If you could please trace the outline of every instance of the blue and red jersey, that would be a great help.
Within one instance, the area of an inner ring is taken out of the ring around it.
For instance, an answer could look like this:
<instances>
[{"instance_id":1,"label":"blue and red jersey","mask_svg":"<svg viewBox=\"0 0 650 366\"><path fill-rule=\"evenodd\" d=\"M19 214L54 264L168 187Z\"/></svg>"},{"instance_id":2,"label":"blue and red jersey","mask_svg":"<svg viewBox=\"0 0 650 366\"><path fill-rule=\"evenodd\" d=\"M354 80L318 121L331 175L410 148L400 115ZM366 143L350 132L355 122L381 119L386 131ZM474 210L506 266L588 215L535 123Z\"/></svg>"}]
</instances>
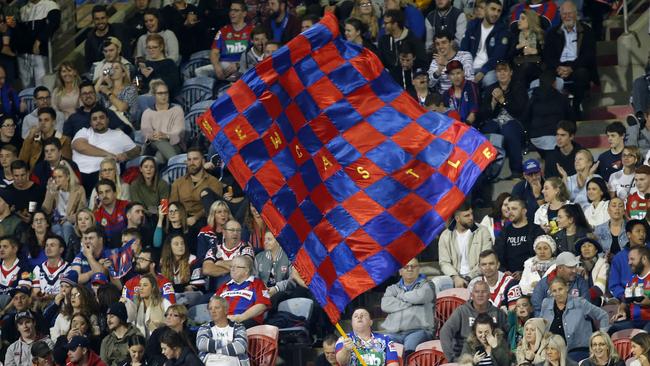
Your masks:
<instances>
[{"instance_id":1,"label":"blue and red jersey","mask_svg":"<svg viewBox=\"0 0 650 366\"><path fill-rule=\"evenodd\" d=\"M157 284L161 292L163 299L167 300L172 304L176 303L175 297L175 293L173 285L171 281L161 274L156 274ZM139 292L139 284L141 276L137 275L126 282L123 288L122 297L133 300L134 296Z\"/></svg>"},{"instance_id":2,"label":"blue and red jersey","mask_svg":"<svg viewBox=\"0 0 650 366\"><path fill-rule=\"evenodd\" d=\"M248 24L240 30L235 30L231 24L229 24L222 27L216 34L211 49L218 49L220 54L220 61L233 62L239 62L241 58L241 54L247 51L250 44L251 33L254 28L252 24Z\"/></svg>"},{"instance_id":3,"label":"blue and red jersey","mask_svg":"<svg viewBox=\"0 0 650 366\"><path fill-rule=\"evenodd\" d=\"M271 304L269 293L264 283L258 278L251 276L238 285L233 279L224 284L216 291L216 295L226 299L229 304L228 315L237 315L243 313L254 305L259 304L265 304L268 308ZM263 324L264 312L253 319L259 324Z\"/></svg>"},{"instance_id":4,"label":"blue and red jersey","mask_svg":"<svg viewBox=\"0 0 650 366\"><path fill-rule=\"evenodd\" d=\"M115 206L112 213L108 213L102 205L101 205L95 210L94 215L96 221L104 230L106 237L111 238L117 235L120 235L127 226L126 211L126 207L129 203L128 201L119 199L115 201Z\"/></svg>"},{"instance_id":5,"label":"blue and red jersey","mask_svg":"<svg viewBox=\"0 0 650 366\"><path fill-rule=\"evenodd\" d=\"M383 366L392 363L399 363L399 359L396 348L390 338L386 335L376 333L372 333L370 339L366 341L358 337L353 333L349 333L348 335L353 341L362 358L368 366ZM355 353L352 353L349 365L361 365ZM335 352L338 353L343 347L343 340L339 339L335 346Z\"/></svg>"},{"instance_id":6,"label":"blue and red jersey","mask_svg":"<svg viewBox=\"0 0 650 366\"><path fill-rule=\"evenodd\" d=\"M460 121L465 122L470 113L475 113L476 115L479 111L479 103L480 101L476 84L471 81L464 81L460 98L456 98L454 95L456 87L452 85L444 94L444 102L447 107L458 112L460 116Z\"/></svg>"},{"instance_id":7,"label":"blue and red jersey","mask_svg":"<svg viewBox=\"0 0 650 366\"><path fill-rule=\"evenodd\" d=\"M640 304L632 303L630 305L630 320L650 320L650 307L641 306ZM627 287L642 286L644 296L650 297L650 277L647 273L643 278L635 274L632 279L628 284Z\"/></svg>"}]
</instances>

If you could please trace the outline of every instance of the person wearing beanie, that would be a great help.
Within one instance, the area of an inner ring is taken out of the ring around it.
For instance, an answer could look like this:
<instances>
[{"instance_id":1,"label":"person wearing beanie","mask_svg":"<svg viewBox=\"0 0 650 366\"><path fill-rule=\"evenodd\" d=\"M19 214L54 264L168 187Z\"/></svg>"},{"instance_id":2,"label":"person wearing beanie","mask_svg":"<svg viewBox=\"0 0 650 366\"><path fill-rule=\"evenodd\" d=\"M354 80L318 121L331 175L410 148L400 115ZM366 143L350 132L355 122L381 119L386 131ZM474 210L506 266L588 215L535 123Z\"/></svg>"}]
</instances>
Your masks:
<instances>
[{"instance_id":1,"label":"person wearing beanie","mask_svg":"<svg viewBox=\"0 0 650 366\"><path fill-rule=\"evenodd\" d=\"M548 337L544 337L548 323L542 318L532 318L527 320L524 326L524 337L519 344L515 353L516 357L516 364L521 365L525 363L533 364L537 364L546 360L546 347L548 343Z\"/></svg>"},{"instance_id":2,"label":"person wearing beanie","mask_svg":"<svg viewBox=\"0 0 650 366\"><path fill-rule=\"evenodd\" d=\"M90 342L87 337L79 335L73 337L67 345L68 355L66 362L66 366L106 366L102 359L90 348Z\"/></svg>"},{"instance_id":3,"label":"person wearing beanie","mask_svg":"<svg viewBox=\"0 0 650 366\"><path fill-rule=\"evenodd\" d=\"M576 253L579 257L581 265L583 271L582 275L592 288L594 286L598 288L602 294L606 294L607 284L607 278L609 271L609 264L606 257L603 255L603 251L601 245L595 238L590 237L586 237L576 241Z\"/></svg>"},{"instance_id":4,"label":"person wearing beanie","mask_svg":"<svg viewBox=\"0 0 650 366\"><path fill-rule=\"evenodd\" d=\"M106 365L111 366L118 366L120 362L129 356L128 345L128 339L133 335L142 335L133 324L129 323L125 303L119 302L113 304L108 308L107 315L107 323L109 334L102 340L100 352L100 356Z\"/></svg>"},{"instance_id":5,"label":"person wearing beanie","mask_svg":"<svg viewBox=\"0 0 650 366\"><path fill-rule=\"evenodd\" d=\"M531 295L537 284L546 273L546 272L555 262L556 242L550 235L540 235L534 240L533 248L536 255L528 259L524 263L524 269L519 284L523 295Z\"/></svg>"}]
</instances>

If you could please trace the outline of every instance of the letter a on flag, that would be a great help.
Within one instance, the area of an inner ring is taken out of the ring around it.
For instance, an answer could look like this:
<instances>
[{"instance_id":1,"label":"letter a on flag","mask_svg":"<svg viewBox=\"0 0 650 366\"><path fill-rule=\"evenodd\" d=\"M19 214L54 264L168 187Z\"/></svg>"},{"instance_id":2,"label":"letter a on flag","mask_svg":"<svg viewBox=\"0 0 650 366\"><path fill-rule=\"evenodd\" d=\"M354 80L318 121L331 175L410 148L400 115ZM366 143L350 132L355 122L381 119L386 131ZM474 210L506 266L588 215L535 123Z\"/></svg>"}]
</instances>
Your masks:
<instances>
[{"instance_id":1,"label":"letter a on flag","mask_svg":"<svg viewBox=\"0 0 650 366\"><path fill-rule=\"evenodd\" d=\"M259 212L333 323L337 322L346 305L358 295L380 284L426 247L444 227L446 221L462 202L483 170L497 156L494 148L477 130L443 115L426 111L391 79L378 58L368 50L344 40L339 36L338 21L332 14L326 14L322 21L292 40L243 76L196 121Z\"/></svg>"}]
</instances>

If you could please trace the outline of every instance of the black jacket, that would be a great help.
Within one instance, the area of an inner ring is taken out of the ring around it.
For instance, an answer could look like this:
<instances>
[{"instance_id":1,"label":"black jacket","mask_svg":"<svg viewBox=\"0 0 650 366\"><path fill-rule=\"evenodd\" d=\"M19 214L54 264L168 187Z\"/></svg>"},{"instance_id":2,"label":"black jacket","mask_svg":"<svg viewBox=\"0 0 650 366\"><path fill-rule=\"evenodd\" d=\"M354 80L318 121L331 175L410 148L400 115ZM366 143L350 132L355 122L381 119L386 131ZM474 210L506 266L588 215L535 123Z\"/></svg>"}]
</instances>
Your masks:
<instances>
[{"instance_id":1,"label":"black jacket","mask_svg":"<svg viewBox=\"0 0 650 366\"><path fill-rule=\"evenodd\" d=\"M167 366L205 366L198 357L197 355L192 352L188 347L184 347L179 358L175 359L167 360L164 365Z\"/></svg>"},{"instance_id":2,"label":"black jacket","mask_svg":"<svg viewBox=\"0 0 650 366\"><path fill-rule=\"evenodd\" d=\"M560 58L565 45L565 37L562 24L556 26L552 28L546 33L543 54L543 60L548 68L553 69L562 64L570 65L574 68L585 68L589 70L592 81L598 82L598 78L596 58L596 39L590 27L582 22L578 21L576 25L577 33L577 57L575 61L568 63L561 63Z\"/></svg>"},{"instance_id":3,"label":"black jacket","mask_svg":"<svg viewBox=\"0 0 650 366\"><path fill-rule=\"evenodd\" d=\"M86 67L89 71L91 68L93 63L104 59L103 51L104 45L104 41L109 37L117 37L123 45L121 55L130 60L131 53L129 47L127 32L121 24L108 24L109 29L106 35L100 37L95 34L94 28L91 28L88 32L84 46Z\"/></svg>"},{"instance_id":4,"label":"black jacket","mask_svg":"<svg viewBox=\"0 0 650 366\"><path fill-rule=\"evenodd\" d=\"M573 120L573 114L568 99L556 89L552 88L545 90L539 87L534 90L526 109L523 119L524 126L528 132L528 136L532 138L544 136L555 136L557 128L557 123L561 120Z\"/></svg>"},{"instance_id":5,"label":"black jacket","mask_svg":"<svg viewBox=\"0 0 650 366\"><path fill-rule=\"evenodd\" d=\"M394 67L399 67L399 53L401 48L404 44L409 43L415 52L415 64L428 64L426 54L425 56L424 44L410 31L408 31L404 38L396 39L388 34L383 35L379 40L378 45L379 55L382 62L386 68L390 69Z\"/></svg>"},{"instance_id":6,"label":"black jacket","mask_svg":"<svg viewBox=\"0 0 650 366\"><path fill-rule=\"evenodd\" d=\"M572 141L573 149L568 155L564 155L556 145L555 149L547 153L545 157L544 177L560 177L559 171L557 170L556 163L566 170L568 176L576 174L574 163L576 152L584 148L582 146L574 141Z\"/></svg>"},{"instance_id":7,"label":"black jacket","mask_svg":"<svg viewBox=\"0 0 650 366\"><path fill-rule=\"evenodd\" d=\"M494 119L500 114L502 109L504 109L515 119L521 122L521 120L525 112L528 101L528 96L526 88L522 85L514 80L511 81L506 91L504 93L506 103L503 105L497 103L494 109L492 109L491 100L492 102L492 92L500 86L498 82L488 87L484 92L479 114L479 118L483 121Z\"/></svg>"}]
</instances>

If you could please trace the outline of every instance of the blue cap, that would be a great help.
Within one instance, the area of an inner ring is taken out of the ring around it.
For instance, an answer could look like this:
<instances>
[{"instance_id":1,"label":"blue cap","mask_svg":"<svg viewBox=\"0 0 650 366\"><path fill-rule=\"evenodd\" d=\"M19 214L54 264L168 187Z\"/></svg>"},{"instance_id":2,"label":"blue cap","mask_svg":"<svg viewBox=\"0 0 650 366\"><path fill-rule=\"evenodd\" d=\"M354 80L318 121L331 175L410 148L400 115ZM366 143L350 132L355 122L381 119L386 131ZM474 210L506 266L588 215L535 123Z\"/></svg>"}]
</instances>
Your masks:
<instances>
[{"instance_id":1,"label":"blue cap","mask_svg":"<svg viewBox=\"0 0 650 366\"><path fill-rule=\"evenodd\" d=\"M89 346L89 342L87 338L85 336L77 335L72 338L68 344L67 347L68 350L73 351L77 349L79 347L87 347Z\"/></svg>"},{"instance_id":2,"label":"blue cap","mask_svg":"<svg viewBox=\"0 0 650 366\"><path fill-rule=\"evenodd\" d=\"M541 171L541 165L539 161L535 159L528 159L530 160L526 160L523 164L523 173L526 174L530 174L537 173Z\"/></svg>"},{"instance_id":3,"label":"blue cap","mask_svg":"<svg viewBox=\"0 0 650 366\"><path fill-rule=\"evenodd\" d=\"M73 270L69 270L68 272L64 273L61 279L61 282L64 282L72 286L76 286L78 283L78 278L79 276L77 271Z\"/></svg>"}]
</instances>

